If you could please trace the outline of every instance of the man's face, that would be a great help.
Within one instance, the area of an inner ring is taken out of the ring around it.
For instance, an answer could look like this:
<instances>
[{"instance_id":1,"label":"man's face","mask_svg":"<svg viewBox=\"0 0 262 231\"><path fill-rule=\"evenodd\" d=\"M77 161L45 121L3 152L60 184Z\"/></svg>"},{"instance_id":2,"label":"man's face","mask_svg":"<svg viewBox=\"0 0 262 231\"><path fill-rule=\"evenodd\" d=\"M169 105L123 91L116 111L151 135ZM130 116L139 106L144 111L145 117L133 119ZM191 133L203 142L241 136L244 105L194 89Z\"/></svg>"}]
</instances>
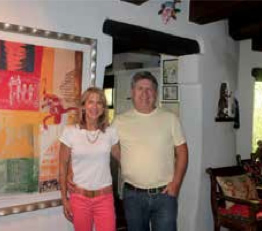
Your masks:
<instances>
[{"instance_id":1,"label":"man's face","mask_svg":"<svg viewBox=\"0 0 262 231\"><path fill-rule=\"evenodd\" d=\"M157 97L157 92L155 89L153 84L150 80L146 79L141 79L143 80L138 80L132 89L132 93L131 91L134 106L136 110L142 113L149 113L153 111L154 110Z\"/></svg>"}]
</instances>

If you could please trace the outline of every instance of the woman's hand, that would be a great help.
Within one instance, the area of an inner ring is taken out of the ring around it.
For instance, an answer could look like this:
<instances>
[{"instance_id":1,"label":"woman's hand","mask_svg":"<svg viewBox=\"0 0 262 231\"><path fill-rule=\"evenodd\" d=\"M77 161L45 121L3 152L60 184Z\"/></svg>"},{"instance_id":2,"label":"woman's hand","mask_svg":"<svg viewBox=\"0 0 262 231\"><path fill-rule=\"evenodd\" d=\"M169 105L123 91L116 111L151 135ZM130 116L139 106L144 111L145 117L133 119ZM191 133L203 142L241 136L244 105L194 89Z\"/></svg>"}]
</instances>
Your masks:
<instances>
[{"instance_id":1,"label":"woman's hand","mask_svg":"<svg viewBox=\"0 0 262 231\"><path fill-rule=\"evenodd\" d=\"M64 214L67 220L69 220L71 223L73 219L73 213L72 215L71 207L69 201L70 200L67 200L63 201L63 206Z\"/></svg>"},{"instance_id":2,"label":"woman's hand","mask_svg":"<svg viewBox=\"0 0 262 231\"><path fill-rule=\"evenodd\" d=\"M75 189L76 185L72 180L68 179L67 182L67 189L69 193L75 193Z\"/></svg>"}]
</instances>

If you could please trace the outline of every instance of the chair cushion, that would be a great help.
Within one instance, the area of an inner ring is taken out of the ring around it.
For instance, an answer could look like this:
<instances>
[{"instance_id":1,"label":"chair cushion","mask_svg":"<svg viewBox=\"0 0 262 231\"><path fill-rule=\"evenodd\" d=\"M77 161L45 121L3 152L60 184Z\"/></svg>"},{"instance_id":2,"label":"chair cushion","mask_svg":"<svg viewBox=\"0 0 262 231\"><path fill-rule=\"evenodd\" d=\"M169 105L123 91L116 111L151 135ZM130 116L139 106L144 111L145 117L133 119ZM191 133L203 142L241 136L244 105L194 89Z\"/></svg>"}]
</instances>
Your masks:
<instances>
[{"instance_id":1,"label":"chair cushion","mask_svg":"<svg viewBox=\"0 0 262 231\"><path fill-rule=\"evenodd\" d=\"M225 196L227 196L242 199L249 199L247 200L254 199L258 199L258 196L255 184L254 183L249 177L248 175L244 174L242 175L233 176L227 177L218 177L216 178ZM226 201L226 207L227 209L234 205L234 204L235 203Z\"/></svg>"},{"instance_id":2,"label":"chair cushion","mask_svg":"<svg viewBox=\"0 0 262 231\"><path fill-rule=\"evenodd\" d=\"M249 176L250 177L253 179L257 186L258 185L262 185L262 177L261 173L262 169L262 165L261 162L251 161L246 161L244 162L243 160L243 167Z\"/></svg>"},{"instance_id":3,"label":"chair cushion","mask_svg":"<svg viewBox=\"0 0 262 231\"><path fill-rule=\"evenodd\" d=\"M219 207L218 211L219 215L220 215L236 219L241 220L248 219L250 216L250 211L248 206L244 205L237 205L235 204L228 209L220 207ZM262 211L259 211L256 215L256 219L258 220L262 220Z\"/></svg>"}]
</instances>

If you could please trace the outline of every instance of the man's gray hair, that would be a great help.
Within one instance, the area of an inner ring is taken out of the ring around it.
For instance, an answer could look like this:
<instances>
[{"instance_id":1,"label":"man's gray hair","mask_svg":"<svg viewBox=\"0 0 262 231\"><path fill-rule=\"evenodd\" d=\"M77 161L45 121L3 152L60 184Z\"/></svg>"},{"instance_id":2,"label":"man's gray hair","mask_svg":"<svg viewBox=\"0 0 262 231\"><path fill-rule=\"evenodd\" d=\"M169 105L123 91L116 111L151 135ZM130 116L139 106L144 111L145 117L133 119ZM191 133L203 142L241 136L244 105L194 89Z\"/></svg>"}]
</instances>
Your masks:
<instances>
[{"instance_id":1,"label":"man's gray hair","mask_svg":"<svg viewBox=\"0 0 262 231\"><path fill-rule=\"evenodd\" d=\"M146 79L152 82L153 86L156 91L158 90L158 84L157 80L155 76L150 73L152 72L147 71L143 71L141 72L137 72L133 77L131 83L131 88L134 88L136 83L140 80Z\"/></svg>"}]
</instances>

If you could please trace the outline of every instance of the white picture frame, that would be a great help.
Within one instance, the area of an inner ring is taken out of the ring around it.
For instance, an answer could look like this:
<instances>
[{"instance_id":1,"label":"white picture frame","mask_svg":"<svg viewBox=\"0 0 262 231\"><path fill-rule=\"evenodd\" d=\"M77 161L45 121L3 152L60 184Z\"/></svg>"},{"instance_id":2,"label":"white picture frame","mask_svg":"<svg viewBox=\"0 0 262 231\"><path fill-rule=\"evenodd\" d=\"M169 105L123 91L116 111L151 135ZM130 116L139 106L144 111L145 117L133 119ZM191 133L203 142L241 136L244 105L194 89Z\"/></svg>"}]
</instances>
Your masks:
<instances>
[{"instance_id":1,"label":"white picture frame","mask_svg":"<svg viewBox=\"0 0 262 231\"><path fill-rule=\"evenodd\" d=\"M175 85L164 85L162 90L163 94L162 100L165 101L171 101L171 102L175 101L179 101L179 87L176 83Z\"/></svg>"},{"instance_id":2,"label":"white picture frame","mask_svg":"<svg viewBox=\"0 0 262 231\"><path fill-rule=\"evenodd\" d=\"M178 82L178 59L173 59L171 60L164 60L163 63L163 84L177 84Z\"/></svg>"}]
</instances>

